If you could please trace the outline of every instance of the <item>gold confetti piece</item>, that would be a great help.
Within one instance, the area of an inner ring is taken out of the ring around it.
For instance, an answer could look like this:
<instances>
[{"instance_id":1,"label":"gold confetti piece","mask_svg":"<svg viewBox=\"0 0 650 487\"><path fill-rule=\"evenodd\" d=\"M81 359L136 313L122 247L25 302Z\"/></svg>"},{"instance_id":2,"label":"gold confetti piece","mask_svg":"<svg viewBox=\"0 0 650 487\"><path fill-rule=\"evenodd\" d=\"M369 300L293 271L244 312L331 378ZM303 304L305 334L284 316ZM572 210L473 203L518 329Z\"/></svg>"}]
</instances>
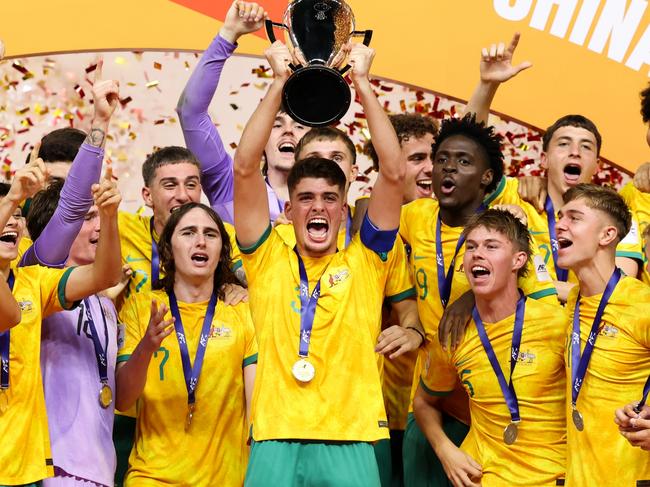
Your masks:
<instances>
[{"instance_id":1,"label":"gold confetti piece","mask_svg":"<svg viewBox=\"0 0 650 487\"><path fill-rule=\"evenodd\" d=\"M127 82L127 86L133 87L137 86L137 84L133 82Z\"/></svg>"},{"instance_id":2,"label":"gold confetti piece","mask_svg":"<svg viewBox=\"0 0 650 487\"><path fill-rule=\"evenodd\" d=\"M127 121L122 121L118 123L119 128L126 130L130 129L130 123Z\"/></svg>"},{"instance_id":3,"label":"gold confetti piece","mask_svg":"<svg viewBox=\"0 0 650 487\"><path fill-rule=\"evenodd\" d=\"M129 137L131 140L135 140L137 137L136 133L132 132L129 133Z\"/></svg>"},{"instance_id":4,"label":"gold confetti piece","mask_svg":"<svg viewBox=\"0 0 650 487\"><path fill-rule=\"evenodd\" d=\"M28 112L29 111L29 107L25 107L25 108L18 110L16 112L18 115L22 115Z\"/></svg>"},{"instance_id":5,"label":"gold confetti piece","mask_svg":"<svg viewBox=\"0 0 650 487\"><path fill-rule=\"evenodd\" d=\"M162 64L158 62L154 62L153 65L154 69L161 70L162 68Z\"/></svg>"},{"instance_id":6,"label":"gold confetti piece","mask_svg":"<svg viewBox=\"0 0 650 487\"><path fill-rule=\"evenodd\" d=\"M154 80L154 81L147 82L145 86L148 88L151 88L156 87L159 85L159 81L158 80Z\"/></svg>"},{"instance_id":7,"label":"gold confetti piece","mask_svg":"<svg viewBox=\"0 0 650 487\"><path fill-rule=\"evenodd\" d=\"M190 69L190 65L188 61L185 61L184 64L186 70L189 70Z\"/></svg>"},{"instance_id":8,"label":"gold confetti piece","mask_svg":"<svg viewBox=\"0 0 650 487\"><path fill-rule=\"evenodd\" d=\"M121 56L117 56L115 59L115 63L119 65L124 65L126 64L126 60L125 58Z\"/></svg>"}]
</instances>

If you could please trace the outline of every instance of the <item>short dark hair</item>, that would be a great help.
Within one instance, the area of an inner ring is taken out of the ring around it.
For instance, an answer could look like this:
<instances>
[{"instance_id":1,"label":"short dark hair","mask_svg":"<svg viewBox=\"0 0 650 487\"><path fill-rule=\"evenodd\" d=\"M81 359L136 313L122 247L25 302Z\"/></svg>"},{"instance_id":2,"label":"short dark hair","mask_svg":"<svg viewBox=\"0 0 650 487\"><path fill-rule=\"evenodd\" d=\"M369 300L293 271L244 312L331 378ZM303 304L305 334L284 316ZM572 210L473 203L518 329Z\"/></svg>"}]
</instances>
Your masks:
<instances>
[{"instance_id":1,"label":"short dark hair","mask_svg":"<svg viewBox=\"0 0 650 487\"><path fill-rule=\"evenodd\" d=\"M438 133L439 126L436 120L428 116L417 113L408 113L406 114L398 114L390 115L389 118L397 135L400 145L404 142L412 138L421 138L430 133L435 138ZM364 147L364 152L372 161L374 170L378 172L379 166L379 162L378 157L371 140L368 140Z\"/></svg>"},{"instance_id":2,"label":"short dark hair","mask_svg":"<svg viewBox=\"0 0 650 487\"><path fill-rule=\"evenodd\" d=\"M642 118L644 123L650 123L650 84L640 93L641 101L641 112Z\"/></svg>"},{"instance_id":3,"label":"short dark hair","mask_svg":"<svg viewBox=\"0 0 650 487\"><path fill-rule=\"evenodd\" d=\"M0 183L0 197L5 197L9 193L11 186L9 183L1 182Z\"/></svg>"},{"instance_id":4,"label":"short dark hair","mask_svg":"<svg viewBox=\"0 0 650 487\"><path fill-rule=\"evenodd\" d=\"M329 159L314 157L310 157L296 162L288 173L287 184L290 196L300 181L306 178L319 178L327 180L329 184L336 185L343 194L345 190L347 182L344 172L337 163Z\"/></svg>"},{"instance_id":5,"label":"short dark hair","mask_svg":"<svg viewBox=\"0 0 650 487\"><path fill-rule=\"evenodd\" d=\"M568 126L582 128L592 133L596 139L597 153L599 156L602 143L602 138L595 124L589 119L581 115L575 114L570 114L560 118L547 128L542 139L542 148L545 153L548 149L549 144L554 133L560 128Z\"/></svg>"},{"instance_id":6,"label":"short dark hair","mask_svg":"<svg viewBox=\"0 0 650 487\"><path fill-rule=\"evenodd\" d=\"M232 251L230 238L221 219L213 209L201 203L191 202L183 205L176 210L172 212L161 234L158 244L161 266L166 275L158 282L152 284L155 289L164 289L169 293L173 290L176 270L171 241L175 230L181 220L187 213L196 208L203 210L216 224L221 236L222 246L217 267L214 276L214 289L220 299L224 298L223 284L240 284L232 270Z\"/></svg>"},{"instance_id":7,"label":"short dark hair","mask_svg":"<svg viewBox=\"0 0 650 487\"><path fill-rule=\"evenodd\" d=\"M60 199L60 195L64 182L61 178L52 178L46 188L35 194L31 201L28 212L26 216L26 224L31 239L35 241L40 235L52 217L58 205Z\"/></svg>"},{"instance_id":8,"label":"short dark hair","mask_svg":"<svg viewBox=\"0 0 650 487\"><path fill-rule=\"evenodd\" d=\"M356 159L357 155L355 146L351 139L342 131L333 127L319 127L317 128L313 128L302 136L295 149L295 156L296 160L301 159L300 155L306 145L315 140L324 140L328 141L339 140L344 143L352 158L352 164L356 164Z\"/></svg>"},{"instance_id":9,"label":"short dark hair","mask_svg":"<svg viewBox=\"0 0 650 487\"><path fill-rule=\"evenodd\" d=\"M473 215L466 224L463 230L463 234L465 238L474 230L480 227L501 233L512 243L516 250L525 252L527 256L527 263L518 270L518 277L526 276L528 272L528 265L531 261L532 251L532 238L526 226L515 216L507 210L497 209L488 209L480 213Z\"/></svg>"},{"instance_id":10,"label":"short dark hair","mask_svg":"<svg viewBox=\"0 0 650 487\"><path fill-rule=\"evenodd\" d=\"M153 180L157 169L162 166L171 164L188 163L195 165L200 171L201 167L199 161L191 151L183 147L177 146L167 146L157 150L148 156L142 167L142 175L145 186L149 186Z\"/></svg>"},{"instance_id":11,"label":"short dark hair","mask_svg":"<svg viewBox=\"0 0 650 487\"><path fill-rule=\"evenodd\" d=\"M87 135L85 132L70 127L55 130L45 135L41 140L41 145L39 151L39 157L45 162L67 162L72 163ZM30 154L27 159L29 163Z\"/></svg>"},{"instance_id":12,"label":"short dark hair","mask_svg":"<svg viewBox=\"0 0 650 487\"><path fill-rule=\"evenodd\" d=\"M485 189L486 195L495 189L502 178L504 173L504 157L501 147L501 137L495 130L494 126L488 126L483 122L477 122L475 114L468 114L461 118L450 118L443 120L438 134L432 146L432 151L434 158L440 146L444 140L454 136L463 136L472 140L478 144L483 150L488 161L489 167L493 171L493 176L492 180Z\"/></svg>"},{"instance_id":13,"label":"short dark hair","mask_svg":"<svg viewBox=\"0 0 650 487\"><path fill-rule=\"evenodd\" d=\"M603 212L609 216L617 230L619 243L629 232L632 225L632 216L629 208L622 197L614 190L608 187L591 184L581 183L565 192L563 196L563 202L566 204L573 200L584 199L588 207Z\"/></svg>"}]
</instances>

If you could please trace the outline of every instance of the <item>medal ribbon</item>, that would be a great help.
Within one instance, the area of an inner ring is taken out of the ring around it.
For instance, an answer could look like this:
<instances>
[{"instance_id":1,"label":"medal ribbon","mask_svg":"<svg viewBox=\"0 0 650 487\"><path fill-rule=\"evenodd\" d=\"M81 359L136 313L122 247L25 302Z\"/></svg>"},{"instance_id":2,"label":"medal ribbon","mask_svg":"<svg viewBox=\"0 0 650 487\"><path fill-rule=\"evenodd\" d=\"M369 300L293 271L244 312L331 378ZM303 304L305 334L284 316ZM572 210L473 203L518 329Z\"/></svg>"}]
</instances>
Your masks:
<instances>
[{"instance_id":1,"label":"medal ribbon","mask_svg":"<svg viewBox=\"0 0 650 487\"><path fill-rule=\"evenodd\" d=\"M312 329L315 318L315 314L318 300L320 296L320 280L327 269L320 276L313 291L310 296L309 289L309 282L306 270L302 259L296 246L293 251L297 254L300 279L300 290L301 312L299 350L299 356L305 358L308 356Z\"/></svg>"},{"instance_id":2,"label":"medal ribbon","mask_svg":"<svg viewBox=\"0 0 650 487\"><path fill-rule=\"evenodd\" d=\"M550 196L547 196L545 203L545 210L547 218L552 253L557 279L558 281L567 282L568 276L568 270L558 267L558 254L559 244L557 239L556 226L556 219L554 207Z\"/></svg>"},{"instance_id":3,"label":"medal ribbon","mask_svg":"<svg viewBox=\"0 0 650 487\"><path fill-rule=\"evenodd\" d=\"M196 402L195 394L202 368L205 352L207 348L210 329L214 317L217 300L216 290L213 291L206 313L203 323L199 342L193 366L190 360L186 338L175 294L173 290L168 294L171 314L175 319L174 325L180 350L184 376L188 395L188 404L191 408Z\"/></svg>"},{"instance_id":4,"label":"medal ribbon","mask_svg":"<svg viewBox=\"0 0 650 487\"><path fill-rule=\"evenodd\" d=\"M646 382L644 386L642 399L639 401L638 405L634 408L637 413L640 412L644 405L646 404L647 398L650 392L650 376L646 381Z\"/></svg>"},{"instance_id":5,"label":"medal ribbon","mask_svg":"<svg viewBox=\"0 0 650 487\"><path fill-rule=\"evenodd\" d=\"M86 319L89 325L98 367L100 381L103 385L108 383L108 372L107 355L109 338L108 337L108 328L104 311L98 296L95 296L103 319L105 340L105 347L102 347L96 327L90 311L90 299L86 298L83 300L85 309Z\"/></svg>"},{"instance_id":6,"label":"medal ribbon","mask_svg":"<svg viewBox=\"0 0 650 487\"><path fill-rule=\"evenodd\" d=\"M621 278L621 271L616 267L609 280L601 298L589 335L581 356L580 309L580 295L578 295L576 305L574 310L571 351L572 387L571 391L572 395L572 406L575 410L578 398L593 350L599 332L600 324L604 310L617 284Z\"/></svg>"},{"instance_id":7,"label":"medal ribbon","mask_svg":"<svg viewBox=\"0 0 650 487\"><path fill-rule=\"evenodd\" d=\"M151 217L150 222L150 230L152 250L151 263L151 284L152 288L159 280L159 271L160 265L159 252L158 248L157 243L154 238L154 219L155 218Z\"/></svg>"},{"instance_id":8,"label":"medal ribbon","mask_svg":"<svg viewBox=\"0 0 650 487\"><path fill-rule=\"evenodd\" d=\"M0 334L0 360L1 364L0 371L0 389L5 390L9 388L10 354L10 331L8 330ZM10 269L7 283L11 291L13 291L15 280L14 272Z\"/></svg>"},{"instance_id":9,"label":"medal ribbon","mask_svg":"<svg viewBox=\"0 0 650 487\"><path fill-rule=\"evenodd\" d=\"M455 270L455 262L458 254L465 241L465 236L463 235L458 239L453 258L451 260L449 268L445 274L445 269L443 249L441 232L442 222L440 212L438 214L436 228L436 257L439 294L444 309L447 306L450 296L453 278ZM482 203L477 209L475 213L479 213L485 210L485 205Z\"/></svg>"},{"instance_id":10,"label":"medal ribbon","mask_svg":"<svg viewBox=\"0 0 650 487\"><path fill-rule=\"evenodd\" d=\"M518 359L523 328L526 298L520 291L520 297L517 303L515 316L515 320L512 338L510 358L510 373L509 382L507 383L482 321L476 307L475 306L472 313L481 342L496 376L507 406L510 412L512 422L520 422L520 418L518 401L514 387L512 383L512 376Z\"/></svg>"},{"instance_id":11,"label":"medal ribbon","mask_svg":"<svg viewBox=\"0 0 650 487\"><path fill-rule=\"evenodd\" d=\"M350 210L348 206L348 209L346 223L345 245L346 249L349 245L351 239L352 221L351 211Z\"/></svg>"}]
</instances>

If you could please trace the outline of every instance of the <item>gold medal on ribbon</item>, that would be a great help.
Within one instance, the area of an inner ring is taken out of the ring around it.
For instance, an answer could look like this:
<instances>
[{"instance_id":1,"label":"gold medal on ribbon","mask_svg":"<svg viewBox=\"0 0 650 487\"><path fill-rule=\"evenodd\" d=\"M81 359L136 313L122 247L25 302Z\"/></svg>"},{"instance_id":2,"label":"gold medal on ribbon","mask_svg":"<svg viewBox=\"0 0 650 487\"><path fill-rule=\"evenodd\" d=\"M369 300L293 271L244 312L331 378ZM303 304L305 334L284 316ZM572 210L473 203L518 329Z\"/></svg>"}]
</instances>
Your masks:
<instances>
[{"instance_id":1,"label":"gold medal on ribbon","mask_svg":"<svg viewBox=\"0 0 650 487\"><path fill-rule=\"evenodd\" d=\"M195 405L193 404L189 404L188 407L188 411L186 416L185 427L185 432L189 432L191 425L193 417L193 414L195 410Z\"/></svg>"},{"instance_id":2,"label":"gold medal on ribbon","mask_svg":"<svg viewBox=\"0 0 650 487\"><path fill-rule=\"evenodd\" d=\"M512 422L504 429L503 438L505 444L510 445L514 444L517 438L518 434L518 423Z\"/></svg>"},{"instance_id":3,"label":"gold medal on ribbon","mask_svg":"<svg viewBox=\"0 0 650 487\"><path fill-rule=\"evenodd\" d=\"M292 368L292 374L298 381L306 383L311 381L315 375L315 369L313 365L305 359L302 358L295 362Z\"/></svg>"},{"instance_id":4,"label":"gold medal on ribbon","mask_svg":"<svg viewBox=\"0 0 650 487\"><path fill-rule=\"evenodd\" d=\"M102 408L106 409L112 404L113 400L113 394L111 389L109 385L105 383L103 383L99 393L99 402Z\"/></svg>"},{"instance_id":5,"label":"gold medal on ribbon","mask_svg":"<svg viewBox=\"0 0 650 487\"><path fill-rule=\"evenodd\" d=\"M584 421L583 417L574 405L572 412L572 419L575 426L578 431L582 432L584 429Z\"/></svg>"},{"instance_id":6,"label":"gold medal on ribbon","mask_svg":"<svg viewBox=\"0 0 650 487\"><path fill-rule=\"evenodd\" d=\"M0 389L0 415L5 413L8 409L9 405L8 395L7 394L6 389Z\"/></svg>"}]
</instances>

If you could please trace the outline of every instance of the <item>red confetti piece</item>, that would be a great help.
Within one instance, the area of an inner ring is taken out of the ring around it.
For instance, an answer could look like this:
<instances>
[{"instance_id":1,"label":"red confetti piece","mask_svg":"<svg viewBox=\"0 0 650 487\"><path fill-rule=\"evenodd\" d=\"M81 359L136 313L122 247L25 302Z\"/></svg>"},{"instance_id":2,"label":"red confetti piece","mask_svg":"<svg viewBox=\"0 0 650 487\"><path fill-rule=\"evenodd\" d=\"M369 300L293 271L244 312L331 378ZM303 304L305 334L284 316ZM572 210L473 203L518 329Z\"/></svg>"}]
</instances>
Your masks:
<instances>
[{"instance_id":1,"label":"red confetti piece","mask_svg":"<svg viewBox=\"0 0 650 487\"><path fill-rule=\"evenodd\" d=\"M233 110L238 110L239 107L237 107L239 106L233 103L231 103L230 106Z\"/></svg>"},{"instance_id":2,"label":"red confetti piece","mask_svg":"<svg viewBox=\"0 0 650 487\"><path fill-rule=\"evenodd\" d=\"M78 84L74 86L74 90L77 92L81 99L85 97L85 93L83 89L80 85L79 86Z\"/></svg>"},{"instance_id":3,"label":"red confetti piece","mask_svg":"<svg viewBox=\"0 0 650 487\"><path fill-rule=\"evenodd\" d=\"M154 69L161 70L162 68L162 64L158 62L154 62L153 65Z\"/></svg>"},{"instance_id":4,"label":"red confetti piece","mask_svg":"<svg viewBox=\"0 0 650 487\"><path fill-rule=\"evenodd\" d=\"M97 66L97 64L93 64L89 66L85 69L86 74L88 74L96 70Z\"/></svg>"},{"instance_id":5,"label":"red confetti piece","mask_svg":"<svg viewBox=\"0 0 650 487\"><path fill-rule=\"evenodd\" d=\"M154 120L154 125L159 125L164 124L165 120L163 119L159 119L155 121Z\"/></svg>"},{"instance_id":6,"label":"red confetti piece","mask_svg":"<svg viewBox=\"0 0 650 487\"><path fill-rule=\"evenodd\" d=\"M237 144L234 142L232 142L228 145L232 148L230 149L235 149L237 148Z\"/></svg>"},{"instance_id":7,"label":"red confetti piece","mask_svg":"<svg viewBox=\"0 0 650 487\"><path fill-rule=\"evenodd\" d=\"M123 109L126 105L132 101L132 97L130 96L126 96L128 97L119 100L120 103Z\"/></svg>"}]
</instances>

